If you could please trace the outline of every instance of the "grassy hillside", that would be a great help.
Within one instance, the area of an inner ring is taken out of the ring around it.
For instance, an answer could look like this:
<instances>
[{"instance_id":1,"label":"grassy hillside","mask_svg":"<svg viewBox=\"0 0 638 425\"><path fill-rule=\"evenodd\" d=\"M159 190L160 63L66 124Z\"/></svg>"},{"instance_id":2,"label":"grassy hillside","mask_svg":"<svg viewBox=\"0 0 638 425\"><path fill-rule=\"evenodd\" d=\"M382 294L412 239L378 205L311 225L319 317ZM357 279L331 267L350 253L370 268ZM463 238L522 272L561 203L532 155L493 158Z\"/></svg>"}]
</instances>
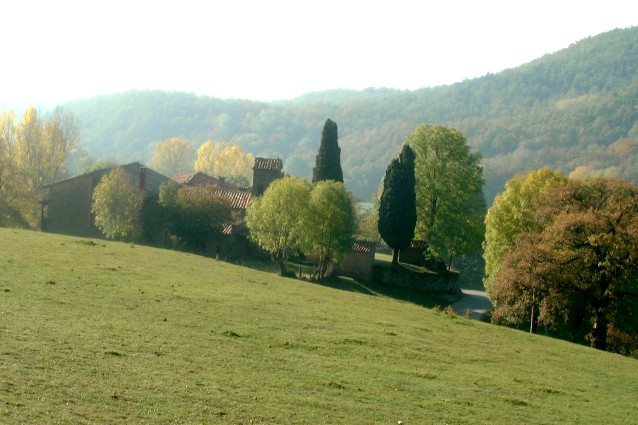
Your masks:
<instances>
[{"instance_id":1,"label":"grassy hillside","mask_svg":"<svg viewBox=\"0 0 638 425\"><path fill-rule=\"evenodd\" d=\"M638 110L638 27L611 31L579 42L516 68L450 85L411 91L385 89L337 90L309 94L290 101L268 103L218 99L186 93L130 92L72 102L63 106L75 113L83 124L82 145L93 157L113 155L123 161L148 161L155 142L173 137L185 137L198 145L207 140L231 140L255 155L283 158L286 172L300 176L311 176L325 118L332 118L339 126L342 165L346 187L365 200L369 200L379 185L389 161L398 155L403 138L421 124L441 124L464 131L470 146L484 157L487 203L501 191L506 180L531 167L550 166L567 174L616 176L638 181Z\"/></svg>"},{"instance_id":2,"label":"grassy hillside","mask_svg":"<svg viewBox=\"0 0 638 425\"><path fill-rule=\"evenodd\" d=\"M446 314L363 291L348 291L284 278L191 255L136 246L0 228L0 422L6 424L41 423L181 423L286 424L305 423L392 424L499 424L524 423L547 424L627 424L638 418L638 368L635 360Z\"/></svg>"}]
</instances>

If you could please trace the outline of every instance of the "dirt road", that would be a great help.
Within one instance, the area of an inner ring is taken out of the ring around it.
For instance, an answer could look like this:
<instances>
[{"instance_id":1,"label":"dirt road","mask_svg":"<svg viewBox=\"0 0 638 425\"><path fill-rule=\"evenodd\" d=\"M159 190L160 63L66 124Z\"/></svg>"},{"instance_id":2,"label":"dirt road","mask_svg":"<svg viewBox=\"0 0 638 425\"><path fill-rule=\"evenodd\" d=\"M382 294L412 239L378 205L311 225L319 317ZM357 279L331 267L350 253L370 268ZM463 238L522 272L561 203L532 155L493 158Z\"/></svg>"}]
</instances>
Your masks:
<instances>
[{"instance_id":1,"label":"dirt road","mask_svg":"<svg viewBox=\"0 0 638 425\"><path fill-rule=\"evenodd\" d=\"M455 311L460 315L464 315L467 309L471 309L471 317L475 319L480 320L487 311L493 307L485 292L474 290L462 289L463 297L458 301L451 304Z\"/></svg>"}]
</instances>

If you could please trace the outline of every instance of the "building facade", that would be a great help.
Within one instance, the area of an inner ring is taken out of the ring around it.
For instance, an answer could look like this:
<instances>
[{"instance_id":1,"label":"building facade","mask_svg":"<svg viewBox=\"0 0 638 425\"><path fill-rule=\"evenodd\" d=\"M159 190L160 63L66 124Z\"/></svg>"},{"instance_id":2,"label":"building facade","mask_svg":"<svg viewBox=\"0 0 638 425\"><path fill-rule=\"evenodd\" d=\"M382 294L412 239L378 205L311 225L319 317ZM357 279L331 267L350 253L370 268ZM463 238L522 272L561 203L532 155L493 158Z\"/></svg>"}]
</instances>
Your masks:
<instances>
[{"instance_id":1,"label":"building facade","mask_svg":"<svg viewBox=\"0 0 638 425\"><path fill-rule=\"evenodd\" d=\"M95 225L92 209L93 191L103 177L113 170L112 168L95 171L45 185L45 195L42 205L41 227L43 231L86 237L103 237L102 233ZM145 197L156 196L159 192L160 184L167 182L169 178L137 162L121 166L133 179L136 185Z\"/></svg>"}]
</instances>

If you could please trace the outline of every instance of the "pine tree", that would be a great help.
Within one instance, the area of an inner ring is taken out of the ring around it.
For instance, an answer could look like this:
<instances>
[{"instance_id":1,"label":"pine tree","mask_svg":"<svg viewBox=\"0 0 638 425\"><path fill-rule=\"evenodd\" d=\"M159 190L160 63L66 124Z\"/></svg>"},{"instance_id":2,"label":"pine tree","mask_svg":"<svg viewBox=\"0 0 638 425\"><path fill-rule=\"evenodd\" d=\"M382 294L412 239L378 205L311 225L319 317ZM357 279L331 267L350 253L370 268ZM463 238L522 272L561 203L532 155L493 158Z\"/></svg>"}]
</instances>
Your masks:
<instances>
[{"instance_id":1,"label":"pine tree","mask_svg":"<svg viewBox=\"0 0 638 425\"><path fill-rule=\"evenodd\" d=\"M398 264L398 250L408 248L413 238L416 222L415 173L414 169L415 155L412 149L406 144L398 158L393 160L388 167L384 179L383 191L380 199L378 229L381 236L384 240L393 250L393 264Z\"/></svg>"},{"instance_id":2,"label":"pine tree","mask_svg":"<svg viewBox=\"0 0 638 425\"><path fill-rule=\"evenodd\" d=\"M340 156L341 150L338 144L338 131L337 124L330 119L327 119L323 128L321 141L318 153L316 157L316 164L313 170L313 183L324 180L332 180L343 183L343 174L340 162Z\"/></svg>"}]
</instances>

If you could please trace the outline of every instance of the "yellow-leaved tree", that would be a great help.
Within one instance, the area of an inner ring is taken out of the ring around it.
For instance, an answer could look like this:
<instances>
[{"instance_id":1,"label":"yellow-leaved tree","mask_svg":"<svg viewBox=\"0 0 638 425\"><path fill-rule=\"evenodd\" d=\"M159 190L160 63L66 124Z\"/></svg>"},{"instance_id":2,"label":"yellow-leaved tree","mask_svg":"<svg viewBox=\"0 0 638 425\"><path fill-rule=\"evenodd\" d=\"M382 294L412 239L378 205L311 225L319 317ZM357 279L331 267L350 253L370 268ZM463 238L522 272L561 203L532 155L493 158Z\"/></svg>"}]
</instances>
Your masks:
<instances>
[{"instance_id":1,"label":"yellow-leaved tree","mask_svg":"<svg viewBox=\"0 0 638 425\"><path fill-rule=\"evenodd\" d=\"M78 126L74 117L57 107L49 116L42 117L34 106L30 106L24 113L19 123L11 110L0 114L0 195L0 222L6 225L14 225L35 227L38 221L43 190L45 185L67 176L64 170L65 161L74 152L79 136Z\"/></svg>"},{"instance_id":2,"label":"yellow-leaved tree","mask_svg":"<svg viewBox=\"0 0 638 425\"><path fill-rule=\"evenodd\" d=\"M195 171L200 171L214 177L226 177L227 180L238 184L249 185L252 172L252 167L254 163L254 157L251 153L243 151L238 145L220 142L214 144L209 140L200 146L197 152L197 158L195 162Z\"/></svg>"},{"instance_id":3,"label":"yellow-leaved tree","mask_svg":"<svg viewBox=\"0 0 638 425\"><path fill-rule=\"evenodd\" d=\"M179 176L193 172L193 163L196 156L196 152L191 142L178 137L174 137L163 141L158 142L155 146L149 165L156 170L167 176Z\"/></svg>"}]
</instances>

